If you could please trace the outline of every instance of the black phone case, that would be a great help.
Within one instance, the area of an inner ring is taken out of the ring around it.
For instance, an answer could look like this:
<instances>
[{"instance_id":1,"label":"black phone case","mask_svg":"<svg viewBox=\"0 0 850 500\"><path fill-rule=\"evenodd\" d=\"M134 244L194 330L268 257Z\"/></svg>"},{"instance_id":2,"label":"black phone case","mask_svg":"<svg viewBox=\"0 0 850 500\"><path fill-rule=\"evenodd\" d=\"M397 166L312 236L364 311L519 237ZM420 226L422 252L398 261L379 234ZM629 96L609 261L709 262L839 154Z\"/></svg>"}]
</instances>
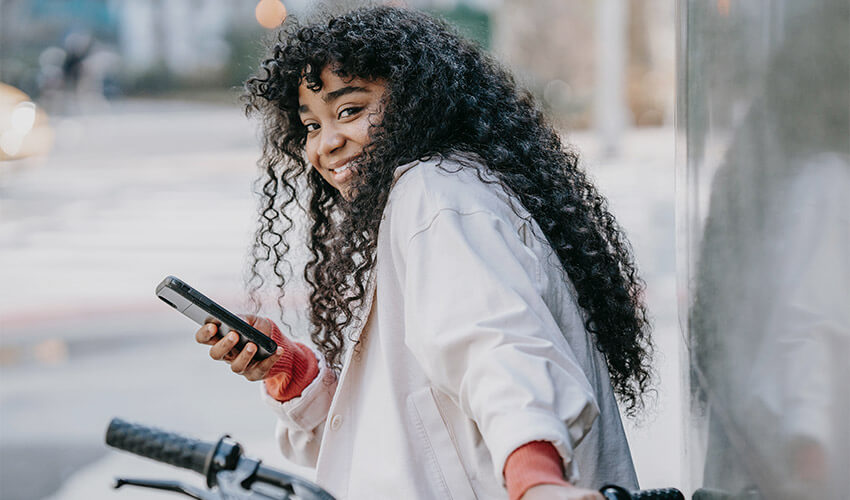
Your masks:
<instances>
[{"instance_id":1,"label":"black phone case","mask_svg":"<svg viewBox=\"0 0 850 500\"><path fill-rule=\"evenodd\" d=\"M248 342L254 343L258 349L253 359L264 359L273 354L278 345L270 338L190 286L174 276L168 276L156 287L156 293L159 298L200 325L208 323L216 324L219 329L219 335L224 336L231 331L236 331L240 338L236 348L241 351Z\"/></svg>"}]
</instances>

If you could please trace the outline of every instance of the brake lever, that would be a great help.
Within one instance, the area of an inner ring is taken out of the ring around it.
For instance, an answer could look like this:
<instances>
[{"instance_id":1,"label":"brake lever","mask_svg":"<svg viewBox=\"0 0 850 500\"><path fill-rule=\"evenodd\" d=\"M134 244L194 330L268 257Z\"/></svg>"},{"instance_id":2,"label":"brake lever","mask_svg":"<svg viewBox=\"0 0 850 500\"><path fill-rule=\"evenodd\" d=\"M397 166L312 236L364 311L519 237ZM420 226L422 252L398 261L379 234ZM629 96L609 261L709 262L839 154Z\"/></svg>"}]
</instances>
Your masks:
<instances>
[{"instance_id":1,"label":"brake lever","mask_svg":"<svg viewBox=\"0 0 850 500\"><path fill-rule=\"evenodd\" d=\"M147 479L117 478L113 487L117 489L125 485L137 486L147 488L181 493L197 500L219 500L219 497L205 490L191 486L186 485L178 481L151 480Z\"/></svg>"},{"instance_id":2,"label":"brake lever","mask_svg":"<svg viewBox=\"0 0 850 500\"><path fill-rule=\"evenodd\" d=\"M128 485L173 492L180 493L197 500L220 500L227 499L250 500L289 500L292 492L281 492L283 496L273 495L268 495L252 489L243 489L239 483L249 478L243 474L235 474L235 471L224 471L219 473L220 484L216 490L211 491L187 485L177 481L120 478L116 479L115 489Z\"/></svg>"},{"instance_id":3,"label":"brake lever","mask_svg":"<svg viewBox=\"0 0 850 500\"><path fill-rule=\"evenodd\" d=\"M260 465L260 461L250 459L242 458L234 470L220 470L216 475L216 482L218 487L221 492L221 498L229 499L252 500L291 500L291 495L295 493L291 488L281 489L275 487L275 496L270 496L252 488L256 472Z\"/></svg>"}]
</instances>

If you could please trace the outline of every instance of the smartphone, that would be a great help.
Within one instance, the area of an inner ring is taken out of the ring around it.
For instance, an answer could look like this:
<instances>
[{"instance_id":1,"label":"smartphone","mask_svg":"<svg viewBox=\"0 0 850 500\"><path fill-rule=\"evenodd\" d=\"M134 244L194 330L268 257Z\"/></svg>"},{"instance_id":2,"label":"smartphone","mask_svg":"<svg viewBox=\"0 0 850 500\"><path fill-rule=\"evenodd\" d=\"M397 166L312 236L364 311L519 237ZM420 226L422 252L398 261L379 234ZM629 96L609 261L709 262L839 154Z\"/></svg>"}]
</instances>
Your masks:
<instances>
[{"instance_id":1,"label":"smartphone","mask_svg":"<svg viewBox=\"0 0 850 500\"><path fill-rule=\"evenodd\" d=\"M253 359L258 360L265 359L274 353L278 346L273 340L234 314L225 309L181 280L173 276L167 276L156 288L156 294L160 299L200 325L211 323L217 325L219 335L224 336L233 330L240 336L236 347L240 352L248 342L252 342L258 347Z\"/></svg>"}]
</instances>

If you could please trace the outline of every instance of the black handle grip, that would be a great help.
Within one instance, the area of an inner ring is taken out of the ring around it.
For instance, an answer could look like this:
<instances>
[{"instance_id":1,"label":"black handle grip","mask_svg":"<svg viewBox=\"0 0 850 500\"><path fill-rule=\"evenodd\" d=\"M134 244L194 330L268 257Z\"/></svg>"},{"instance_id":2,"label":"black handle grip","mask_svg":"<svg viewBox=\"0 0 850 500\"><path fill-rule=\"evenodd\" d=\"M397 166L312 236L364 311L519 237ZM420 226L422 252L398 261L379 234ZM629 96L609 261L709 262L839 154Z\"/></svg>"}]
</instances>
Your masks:
<instances>
[{"instance_id":1,"label":"black handle grip","mask_svg":"<svg viewBox=\"0 0 850 500\"><path fill-rule=\"evenodd\" d=\"M685 500L683 495L677 488L652 489L629 492L628 490L616 485L607 485L600 489L600 491L606 499L611 500Z\"/></svg>"},{"instance_id":2,"label":"black handle grip","mask_svg":"<svg viewBox=\"0 0 850 500\"><path fill-rule=\"evenodd\" d=\"M677 488L666 488L662 489L654 489L637 491L632 493L632 500L685 500L683 495Z\"/></svg>"},{"instance_id":3,"label":"black handle grip","mask_svg":"<svg viewBox=\"0 0 850 500\"><path fill-rule=\"evenodd\" d=\"M106 441L107 445L178 467L188 469L206 475L208 459L214 452L215 444L184 437L179 435L140 425L134 424L115 418L109 424L106 435Z\"/></svg>"}]
</instances>

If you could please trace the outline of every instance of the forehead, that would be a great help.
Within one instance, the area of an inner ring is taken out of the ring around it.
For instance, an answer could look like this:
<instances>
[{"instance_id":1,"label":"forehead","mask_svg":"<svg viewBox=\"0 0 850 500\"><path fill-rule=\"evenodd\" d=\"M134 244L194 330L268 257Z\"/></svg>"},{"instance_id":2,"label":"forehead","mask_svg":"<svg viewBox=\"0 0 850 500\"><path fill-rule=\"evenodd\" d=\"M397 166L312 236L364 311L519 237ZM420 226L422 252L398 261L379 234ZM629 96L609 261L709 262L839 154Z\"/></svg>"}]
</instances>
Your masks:
<instances>
[{"instance_id":1,"label":"forehead","mask_svg":"<svg viewBox=\"0 0 850 500\"><path fill-rule=\"evenodd\" d=\"M321 89L318 91L311 90L306 78L302 78L299 87L298 97L300 105L305 105L328 104L330 99L334 97L351 93L370 94L380 97L383 93L385 89L385 85L383 81L377 80L368 80L357 77L341 77L335 73L327 66L320 74L321 84ZM342 88L350 91L343 93L339 92Z\"/></svg>"}]
</instances>

